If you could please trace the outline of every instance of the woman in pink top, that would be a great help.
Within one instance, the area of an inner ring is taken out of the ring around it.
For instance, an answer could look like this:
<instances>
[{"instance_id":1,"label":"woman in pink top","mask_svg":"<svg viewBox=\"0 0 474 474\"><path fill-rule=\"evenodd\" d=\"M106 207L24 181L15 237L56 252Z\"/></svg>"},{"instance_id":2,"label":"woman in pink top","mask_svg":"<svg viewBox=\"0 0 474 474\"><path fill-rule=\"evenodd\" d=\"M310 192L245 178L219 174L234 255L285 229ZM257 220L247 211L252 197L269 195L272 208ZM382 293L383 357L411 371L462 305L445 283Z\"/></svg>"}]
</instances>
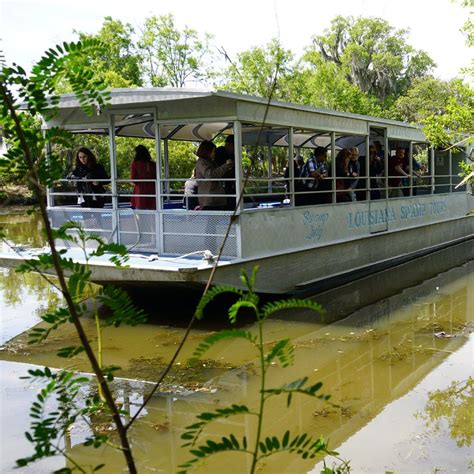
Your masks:
<instances>
[{"instance_id":1,"label":"woman in pink top","mask_svg":"<svg viewBox=\"0 0 474 474\"><path fill-rule=\"evenodd\" d=\"M156 163L152 161L151 156L147 148L142 145L138 145L135 149L135 157L131 164L131 178L134 183L133 195L131 201L131 207L134 209L156 209L156 197L144 196L142 195L155 195L155 182L140 182L137 180L147 180L156 179Z\"/></svg>"}]
</instances>

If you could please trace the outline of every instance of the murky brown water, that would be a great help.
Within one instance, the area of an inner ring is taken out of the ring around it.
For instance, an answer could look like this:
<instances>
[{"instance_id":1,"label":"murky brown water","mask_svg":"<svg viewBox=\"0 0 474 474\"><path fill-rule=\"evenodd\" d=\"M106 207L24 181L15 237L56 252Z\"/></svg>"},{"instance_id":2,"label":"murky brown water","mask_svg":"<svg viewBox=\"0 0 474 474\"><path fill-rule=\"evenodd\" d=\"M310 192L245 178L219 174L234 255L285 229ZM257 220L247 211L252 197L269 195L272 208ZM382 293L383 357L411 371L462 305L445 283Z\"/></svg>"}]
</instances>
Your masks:
<instances>
[{"instance_id":1,"label":"murky brown water","mask_svg":"<svg viewBox=\"0 0 474 474\"><path fill-rule=\"evenodd\" d=\"M296 347L294 367L284 369L274 366L268 373L268 387L275 387L308 375L312 381L323 381L323 392L331 395L337 408L309 398L296 396L288 409L284 399L273 399L265 416L264 434L282 435L286 429L324 435L351 465L354 472L465 472L472 468L473 406L472 385L465 381L473 374L474 262L460 264L471 247L460 246L320 296L328 310L327 323L306 312L287 314L266 323L265 332L267 342L290 336ZM234 403L256 408L260 380L256 373L257 353L243 342L222 343L207 354L200 367L189 369L186 360L200 340L223 325L224 315L217 310L204 323L196 327L165 386L167 392L155 396L131 432L134 452L141 472L176 472L178 465L190 457L180 445L183 428L195 421L195 415ZM34 275L24 276L6 270L0 276L0 298L3 347L1 353L1 472L9 472L15 459L30 453L29 446L22 434L28 427L28 409L37 389L17 379L29 369L28 364L64 367L64 360L54 356L58 348L72 344L75 337L71 328L64 327L40 346L28 346L25 330L37 322L43 308L58 304L58 295ZM161 303L165 295L144 294L141 301L152 313L151 323L133 328L123 327L104 330L105 363L122 366L121 377L139 380L120 380L116 387L117 398L130 405L132 414L150 388L145 380L154 381L178 344L191 310L181 303L175 311ZM84 467L106 462L105 472L123 472L123 457L108 447L95 450L80 445L90 430L85 424L77 424L67 442L67 453ZM262 462L259 473L319 472L321 463L279 455ZM217 456L196 468L198 472L248 472L249 458L236 453ZM206 434L211 438L233 433L238 437L254 432L254 420L241 416L212 424ZM30 218L20 222L11 216L0 216L0 225L8 221L9 238L18 242L37 238L37 225ZM67 465L62 458L29 468L29 472L44 472ZM85 359L78 355L73 368L89 372ZM94 324L92 318L84 322L90 337L94 340ZM94 429L108 428L96 421ZM247 330L256 331L256 326L248 323ZM459 266L446 271L451 263Z\"/></svg>"}]
</instances>

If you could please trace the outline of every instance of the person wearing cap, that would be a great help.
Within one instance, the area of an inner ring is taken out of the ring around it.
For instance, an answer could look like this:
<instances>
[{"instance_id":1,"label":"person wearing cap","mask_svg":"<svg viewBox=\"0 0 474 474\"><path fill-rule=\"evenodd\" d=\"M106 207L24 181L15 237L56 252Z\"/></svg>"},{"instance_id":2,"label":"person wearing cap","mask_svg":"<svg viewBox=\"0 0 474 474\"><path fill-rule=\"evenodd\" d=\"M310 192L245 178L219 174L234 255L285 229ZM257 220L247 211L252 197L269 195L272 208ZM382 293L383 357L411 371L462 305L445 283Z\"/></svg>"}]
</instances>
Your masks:
<instances>
[{"instance_id":1,"label":"person wearing cap","mask_svg":"<svg viewBox=\"0 0 474 474\"><path fill-rule=\"evenodd\" d=\"M308 178L303 181L306 193L305 194L301 194L297 200L297 205L303 205L320 204L326 202L327 198L331 199L331 195L327 196L328 193L315 193L309 194L308 191L327 190L326 182L330 185L330 180L323 181L328 177L327 156L327 150L323 147L316 147L312 155L308 158L301 171L300 178Z\"/></svg>"}]
</instances>

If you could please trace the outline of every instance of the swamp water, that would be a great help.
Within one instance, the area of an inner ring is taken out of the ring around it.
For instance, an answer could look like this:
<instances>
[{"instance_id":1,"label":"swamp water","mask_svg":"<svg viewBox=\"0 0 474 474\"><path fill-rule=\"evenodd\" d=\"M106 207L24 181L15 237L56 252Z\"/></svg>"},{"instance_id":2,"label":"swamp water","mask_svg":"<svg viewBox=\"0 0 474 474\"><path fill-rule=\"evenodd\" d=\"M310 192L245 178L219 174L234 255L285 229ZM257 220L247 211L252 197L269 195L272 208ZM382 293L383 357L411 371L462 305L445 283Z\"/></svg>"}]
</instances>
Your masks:
<instances>
[{"instance_id":1,"label":"swamp water","mask_svg":"<svg viewBox=\"0 0 474 474\"><path fill-rule=\"evenodd\" d=\"M474 262L469 260L472 244L458 246L318 296L327 310L326 323L317 315L304 311L283 314L265 324L265 338L268 343L281 338L291 338L296 347L294 366L284 369L274 366L268 371L268 387L276 387L305 376L324 383L322 392L331 395L336 407L302 396L295 395L290 407L286 407L286 397L276 397L268 403L264 421L264 434L281 435L288 429L326 437L344 460L349 460L353 472L467 472L474 469L472 450L474 402L472 381L474 346ZM189 456L180 439L184 427L195 422L195 415L234 404L245 404L256 409L260 380L256 373L257 352L243 342L224 342L214 348L196 368L187 368L186 360L200 341L215 330L225 327L225 312L221 307L195 327L172 373L163 386L164 392L154 396L131 432L134 454L141 472L173 473ZM26 330L38 322L42 311L61 302L58 294L36 275L19 275L10 269L0 272L1 377L0 398L0 472L12 472L15 459L29 455L32 451L23 434L29 427L28 411L39 387L18 379L34 366L67 367L88 372L87 362L80 355L72 361L56 357L57 348L74 344L75 336L71 328L63 327L41 345L28 346ZM193 308L195 297L183 302L183 295L148 294L146 305L151 314L150 323L136 327L108 328L104 330L105 363L122 367L115 389L117 399L134 413L155 380L178 344ZM77 424L71 431L65 447L67 455L90 472L90 467L104 462L107 466L99 472L123 473L123 457L107 446L96 450L80 445L91 430L110 433L110 425L99 419ZM39 227L34 218L21 215L0 215L0 224L13 242L41 245ZM289 473L320 472L321 460L306 460L276 454L260 464L260 473ZM240 453L217 454L194 472L247 473L251 460ZM237 416L211 424L206 434L212 439L232 433L238 438L251 437L255 427L252 417ZM62 457L15 471L38 473L73 465ZM94 340L94 321L85 318L86 331ZM176 298L177 307L162 304L165 297ZM257 327L250 323L242 326L254 333ZM95 390L92 384L83 390ZM334 461L326 457L329 466Z\"/></svg>"}]
</instances>

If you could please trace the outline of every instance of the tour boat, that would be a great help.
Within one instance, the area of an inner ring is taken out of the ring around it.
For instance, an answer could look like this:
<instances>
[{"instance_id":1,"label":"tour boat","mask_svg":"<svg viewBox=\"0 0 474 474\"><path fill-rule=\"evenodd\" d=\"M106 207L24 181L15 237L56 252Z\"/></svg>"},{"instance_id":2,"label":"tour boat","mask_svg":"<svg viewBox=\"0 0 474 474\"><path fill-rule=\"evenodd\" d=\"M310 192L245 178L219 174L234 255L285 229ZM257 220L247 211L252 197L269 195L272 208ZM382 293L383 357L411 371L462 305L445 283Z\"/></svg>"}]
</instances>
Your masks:
<instances>
[{"instance_id":1,"label":"tour boat","mask_svg":"<svg viewBox=\"0 0 474 474\"><path fill-rule=\"evenodd\" d=\"M77 134L94 135L97 143L106 144L109 156L98 155L99 144L94 150L111 178L107 182L106 205L102 208L85 208L77 204L77 189L66 177L48 190L48 212L53 227L57 228L68 221L78 222L89 232L98 235L107 241L121 243L129 249L130 257L126 267L116 267L106 256L90 258L89 262L94 282L137 287L204 286L226 237L215 275L214 284L230 284L241 287L240 268L249 271L258 264L257 291L264 293L296 293L341 283L473 238L474 218L468 213L474 206L469 184L460 185L459 161L468 161L471 148L440 150L430 147L420 127L396 121L299 105L221 91L158 88L112 89L110 102L93 116L86 115L73 94L62 95L58 105L58 114L44 124L45 128L60 126ZM180 149L174 142L188 143L182 150L189 154L205 139L221 145L230 134L234 140L235 174L220 181L235 181L236 210L185 209L182 192L187 176L180 176L173 161ZM133 145L131 157L116 156L128 139L130 143L145 143L156 158L155 209L133 209L130 204L133 183L125 171L133 158ZM305 160L316 147L325 147L329 156L324 187L301 190L305 183L292 164L294 160ZM341 202L340 196L348 191L338 185L337 154L344 148L357 148L360 176L352 200ZM36 250L15 247L0 254L0 265L10 267L36 254ZM404 148L408 156L404 181L394 175L390 163L399 148ZM375 146L383 171L376 176L370 176L371 163L368 150ZM85 262L84 252L66 241L57 244L67 248L67 255L79 262ZM313 204L298 205L298 195L316 195L326 196ZM284 164L289 169L286 177L283 173Z\"/></svg>"}]
</instances>

